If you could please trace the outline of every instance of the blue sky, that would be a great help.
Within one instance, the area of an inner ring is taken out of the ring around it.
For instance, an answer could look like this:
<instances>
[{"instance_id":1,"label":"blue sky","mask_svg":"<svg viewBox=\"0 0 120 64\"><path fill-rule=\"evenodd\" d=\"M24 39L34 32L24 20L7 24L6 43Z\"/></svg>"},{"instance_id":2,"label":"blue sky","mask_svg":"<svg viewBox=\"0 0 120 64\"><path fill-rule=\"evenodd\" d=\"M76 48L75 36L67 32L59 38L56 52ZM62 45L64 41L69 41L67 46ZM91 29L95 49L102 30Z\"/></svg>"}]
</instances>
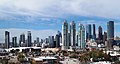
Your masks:
<instances>
[{"instance_id":1,"label":"blue sky","mask_svg":"<svg viewBox=\"0 0 120 64\"><path fill-rule=\"evenodd\" d=\"M120 5L120 1L118 0L68 0L70 1L66 0L0 0L0 31L1 29L0 36L0 42L4 42L4 31L7 30L11 32L11 37L14 36L18 36L18 38L21 33L26 33L27 30L31 30L33 35L34 35L33 38L34 39L37 37L44 38L48 36L49 35L53 35L59 30L61 31L63 21L66 20L67 20L69 24L71 21L75 21L77 25L76 26L77 28L78 23L81 23L85 25L88 24L96 24L96 33L99 25L103 27L103 31L106 31L107 23L107 22L111 20L115 22L115 35L116 35L120 36L120 29L119 31L120 25ZM47 32L47 36L46 34Z\"/></svg>"}]
</instances>

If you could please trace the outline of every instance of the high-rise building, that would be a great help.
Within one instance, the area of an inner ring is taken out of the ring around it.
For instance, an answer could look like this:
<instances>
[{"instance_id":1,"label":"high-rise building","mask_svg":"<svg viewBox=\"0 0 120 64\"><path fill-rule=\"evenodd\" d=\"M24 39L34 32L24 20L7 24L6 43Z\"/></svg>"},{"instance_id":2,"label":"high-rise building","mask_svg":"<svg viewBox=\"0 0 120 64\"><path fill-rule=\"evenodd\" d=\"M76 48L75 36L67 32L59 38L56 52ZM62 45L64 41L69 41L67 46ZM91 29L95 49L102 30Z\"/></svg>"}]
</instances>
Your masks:
<instances>
[{"instance_id":1,"label":"high-rise building","mask_svg":"<svg viewBox=\"0 0 120 64\"><path fill-rule=\"evenodd\" d=\"M76 47L78 47L78 31L76 34Z\"/></svg>"},{"instance_id":2,"label":"high-rise building","mask_svg":"<svg viewBox=\"0 0 120 64\"><path fill-rule=\"evenodd\" d=\"M10 32L6 31L5 32L5 48L8 48L6 49L10 48Z\"/></svg>"},{"instance_id":3,"label":"high-rise building","mask_svg":"<svg viewBox=\"0 0 120 64\"><path fill-rule=\"evenodd\" d=\"M86 41L90 40L92 38L91 31L91 24L88 24L86 27Z\"/></svg>"},{"instance_id":4,"label":"high-rise building","mask_svg":"<svg viewBox=\"0 0 120 64\"><path fill-rule=\"evenodd\" d=\"M99 41L98 42L99 44L103 42L103 39L102 28L100 25L98 28L98 39Z\"/></svg>"},{"instance_id":5,"label":"high-rise building","mask_svg":"<svg viewBox=\"0 0 120 64\"><path fill-rule=\"evenodd\" d=\"M70 49L71 43L71 36L70 32L68 32L67 39L68 45Z\"/></svg>"},{"instance_id":6,"label":"high-rise building","mask_svg":"<svg viewBox=\"0 0 120 64\"><path fill-rule=\"evenodd\" d=\"M37 37L36 40L37 43L39 43L39 37Z\"/></svg>"},{"instance_id":7,"label":"high-rise building","mask_svg":"<svg viewBox=\"0 0 120 64\"><path fill-rule=\"evenodd\" d=\"M25 34L24 33L20 35L19 46L21 47L22 46L26 46L25 43Z\"/></svg>"},{"instance_id":8,"label":"high-rise building","mask_svg":"<svg viewBox=\"0 0 120 64\"><path fill-rule=\"evenodd\" d=\"M39 36L38 38L37 36L36 41L37 46L40 46Z\"/></svg>"},{"instance_id":9,"label":"high-rise building","mask_svg":"<svg viewBox=\"0 0 120 64\"><path fill-rule=\"evenodd\" d=\"M98 32L98 37L101 41L103 38L102 31L102 27L100 26L99 25Z\"/></svg>"},{"instance_id":10,"label":"high-rise building","mask_svg":"<svg viewBox=\"0 0 120 64\"><path fill-rule=\"evenodd\" d=\"M112 45L114 41L114 21L111 21L107 22L107 37L108 45L108 49L111 49L112 47Z\"/></svg>"},{"instance_id":11,"label":"high-rise building","mask_svg":"<svg viewBox=\"0 0 120 64\"><path fill-rule=\"evenodd\" d=\"M64 21L63 25L62 26L62 47L63 51L64 49L68 49L69 45L68 40L68 25L67 21Z\"/></svg>"},{"instance_id":12,"label":"high-rise building","mask_svg":"<svg viewBox=\"0 0 120 64\"><path fill-rule=\"evenodd\" d=\"M57 33L55 37L56 45L55 47L58 47L56 48L60 47L60 38L58 34Z\"/></svg>"},{"instance_id":13,"label":"high-rise building","mask_svg":"<svg viewBox=\"0 0 120 64\"><path fill-rule=\"evenodd\" d=\"M104 45L106 40L107 42L107 32L104 32L103 39Z\"/></svg>"},{"instance_id":14,"label":"high-rise building","mask_svg":"<svg viewBox=\"0 0 120 64\"><path fill-rule=\"evenodd\" d=\"M50 48L54 48L55 47L54 44L54 36L49 36L49 44Z\"/></svg>"},{"instance_id":15,"label":"high-rise building","mask_svg":"<svg viewBox=\"0 0 120 64\"><path fill-rule=\"evenodd\" d=\"M45 40L41 39L40 44L41 47L42 45L42 44L44 41Z\"/></svg>"},{"instance_id":16,"label":"high-rise building","mask_svg":"<svg viewBox=\"0 0 120 64\"><path fill-rule=\"evenodd\" d=\"M55 48L56 46L57 48L60 47L60 39L62 36L60 31L58 31L55 37L56 44Z\"/></svg>"},{"instance_id":17,"label":"high-rise building","mask_svg":"<svg viewBox=\"0 0 120 64\"><path fill-rule=\"evenodd\" d=\"M12 40L12 47L17 47L17 37L13 37Z\"/></svg>"},{"instance_id":18,"label":"high-rise building","mask_svg":"<svg viewBox=\"0 0 120 64\"><path fill-rule=\"evenodd\" d=\"M31 47L32 45L32 40L31 31L28 31L27 36L27 47Z\"/></svg>"},{"instance_id":19,"label":"high-rise building","mask_svg":"<svg viewBox=\"0 0 120 64\"><path fill-rule=\"evenodd\" d=\"M96 35L95 24L93 24L93 37L92 37L95 41L96 39Z\"/></svg>"},{"instance_id":20,"label":"high-rise building","mask_svg":"<svg viewBox=\"0 0 120 64\"><path fill-rule=\"evenodd\" d=\"M73 20L70 24L70 35L71 39L70 37L71 43L72 44L70 44L72 48L75 48L76 46L76 41L75 43L76 39L76 25Z\"/></svg>"},{"instance_id":21,"label":"high-rise building","mask_svg":"<svg viewBox=\"0 0 120 64\"><path fill-rule=\"evenodd\" d=\"M49 38L45 38L44 42L47 44L48 42L49 44Z\"/></svg>"},{"instance_id":22,"label":"high-rise building","mask_svg":"<svg viewBox=\"0 0 120 64\"><path fill-rule=\"evenodd\" d=\"M37 40L34 40L34 44L37 44Z\"/></svg>"},{"instance_id":23,"label":"high-rise building","mask_svg":"<svg viewBox=\"0 0 120 64\"><path fill-rule=\"evenodd\" d=\"M85 29L83 25L84 24L79 24L78 29L78 46L80 49L84 49L85 47Z\"/></svg>"}]
</instances>

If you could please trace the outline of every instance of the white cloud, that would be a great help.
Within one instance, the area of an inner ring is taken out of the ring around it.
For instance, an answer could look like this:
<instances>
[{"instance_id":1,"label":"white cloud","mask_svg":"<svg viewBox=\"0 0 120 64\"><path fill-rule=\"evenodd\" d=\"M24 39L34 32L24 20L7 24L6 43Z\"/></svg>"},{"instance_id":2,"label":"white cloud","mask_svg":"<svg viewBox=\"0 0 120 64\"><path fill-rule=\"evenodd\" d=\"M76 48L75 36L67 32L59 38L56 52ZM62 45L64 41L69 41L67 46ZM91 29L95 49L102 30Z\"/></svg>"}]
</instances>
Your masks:
<instances>
[{"instance_id":1,"label":"white cloud","mask_svg":"<svg viewBox=\"0 0 120 64\"><path fill-rule=\"evenodd\" d=\"M10 20L12 19L16 20L20 20L18 16L27 16L29 17L25 17L25 20L22 18L23 22L28 21L29 22L37 18L37 19L40 18L41 22L41 24L43 24L45 23L41 21L53 21L50 19L54 19L56 20L51 24L49 25L53 25L57 23L58 23L59 25L60 21L55 19L57 17L57 18L60 17L58 18L65 17L71 15L85 16L89 17L93 16L100 17L116 19L120 19L120 0L0 0L0 19ZM33 35L37 36L39 34L40 38L42 37L46 37L48 35L55 33L55 30L31 30L33 34ZM14 32L14 35L18 36L20 33L28 31L28 29L9 29L11 32L12 35ZM0 41L4 41L4 35L4 31L8 29L0 29L1 30L0 33L0 39L3 39ZM91 20L90 21L86 21L86 22L83 21L84 24L90 23L94 23L101 24L102 20L100 23L95 22L97 21ZM118 22L119 23L115 23L115 25L119 25L120 23ZM56 23L54 22L57 21ZM1 37L2 35L3 37Z\"/></svg>"},{"instance_id":2,"label":"white cloud","mask_svg":"<svg viewBox=\"0 0 120 64\"><path fill-rule=\"evenodd\" d=\"M8 15L8 13L11 14L29 15L35 16L50 17L62 17L66 16L70 14L75 15L86 16L90 17L88 16L94 16L108 18L116 19L120 19L119 16L120 18L120 6L119 8L120 4L120 0L0 0L0 13L3 15Z\"/></svg>"},{"instance_id":3,"label":"white cloud","mask_svg":"<svg viewBox=\"0 0 120 64\"><path fill-rule=\"evenodd\" d=\"M26 36L27 38L27 31L31 31L33 40L37 38L35 37L40 37L38 38L43 39L49 36L53 36L58 32L55 30L33 30L29 29L31 30L27 29L21 29L12 28L8 29L0 29L0 43L4 43L5 34L4 36L5 32L5 31L9 31L10 33L11 38L12 37L17 36L19 41L20 34L24 33Z\"/></svg>"}]
</instances>

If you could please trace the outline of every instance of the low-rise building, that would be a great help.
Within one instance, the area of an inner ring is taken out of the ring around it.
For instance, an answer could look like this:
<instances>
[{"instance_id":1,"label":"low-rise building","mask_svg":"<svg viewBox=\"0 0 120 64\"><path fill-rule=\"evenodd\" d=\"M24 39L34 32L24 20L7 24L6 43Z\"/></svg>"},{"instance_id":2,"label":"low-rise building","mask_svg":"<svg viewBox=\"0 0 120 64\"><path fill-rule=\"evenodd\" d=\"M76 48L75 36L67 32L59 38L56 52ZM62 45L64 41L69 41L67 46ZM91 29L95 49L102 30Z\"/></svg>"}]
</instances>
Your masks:
<instances>
[{"instance_id":1,"label":"low-rise building","mask_svg":"<svg viewBox=\"0 0 120 64\"><path fill-rule=\"evenodd\" d=\"M48 56L39 56L41 57L36 57L32 59L32 63L37 64L58 64L57 58Z\"/></svg>"}]
</instances>

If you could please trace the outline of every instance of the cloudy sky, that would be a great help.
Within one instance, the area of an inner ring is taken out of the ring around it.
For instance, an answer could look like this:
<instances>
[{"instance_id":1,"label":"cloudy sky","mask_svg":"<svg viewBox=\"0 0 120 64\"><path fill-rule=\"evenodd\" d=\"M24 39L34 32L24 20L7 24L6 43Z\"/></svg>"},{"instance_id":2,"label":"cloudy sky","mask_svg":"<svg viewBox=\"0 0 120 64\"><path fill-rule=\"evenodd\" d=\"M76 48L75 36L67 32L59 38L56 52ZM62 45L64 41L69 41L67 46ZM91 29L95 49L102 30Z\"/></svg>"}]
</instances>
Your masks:
<instances>
[{"instance_id":1,"label":"cloudy sky","mask_svg":"<svg viewBox=\"0 0 120 64\"><path fill-rule=\"evenodd\" d=\"M18 36L18 38L21 33L25 33L29 30L32 31L33 39L34 39L37 37L44 38L48 36L49 35L55 35L55 34L58 30L61 31L61 27L64 20L67 20L69 24L71 21L75 21L78 26L78 23L81 23L85 25L88 24L96 24L96 32L98 28L98 26L102 25L101 26L103 27L103 31L106 31L106 28L107 22L111 20L115 22L115 35L119 35L120 37L120 29L119 31L120 25L120 5L120 0L0 0L0 42L4 42L4 31L7 30L11 32L11 37L14 36Z\"/></svg>"}]
</instances>

